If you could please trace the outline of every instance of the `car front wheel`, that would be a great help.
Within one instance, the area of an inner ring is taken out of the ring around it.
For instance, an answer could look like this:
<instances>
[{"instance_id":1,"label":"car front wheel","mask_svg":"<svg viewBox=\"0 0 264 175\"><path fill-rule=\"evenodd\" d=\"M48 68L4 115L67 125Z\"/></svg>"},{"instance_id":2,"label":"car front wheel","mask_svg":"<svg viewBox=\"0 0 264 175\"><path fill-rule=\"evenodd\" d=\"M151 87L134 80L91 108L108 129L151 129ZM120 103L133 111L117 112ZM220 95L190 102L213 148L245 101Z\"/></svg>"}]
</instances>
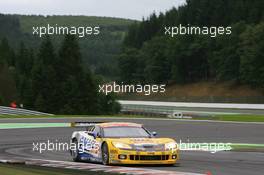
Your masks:
<instances>
[{"instance_id":1,"label":"car front wheel","mask_svg":"<svg viewBox=\"0 0 264 175\"><path fill-rule=\"evenodd\" d=\"M80 161L80 158L78 146L78 142L75 138L72 143L75 145L75 149L73 150L71 150L71 154L73 161L78 162Z\"/></svg>"},{"instance_id":2,"label":"car front wheel","mask_svg":"<svg viewBox=\"0 0 264 175\"><path fill-rule=\"evenodd\" d=\"M107 143L104 143L102 146L102 163L105 165L109 165L109 154L108 147Z\"/></svg>"}]
</instances>

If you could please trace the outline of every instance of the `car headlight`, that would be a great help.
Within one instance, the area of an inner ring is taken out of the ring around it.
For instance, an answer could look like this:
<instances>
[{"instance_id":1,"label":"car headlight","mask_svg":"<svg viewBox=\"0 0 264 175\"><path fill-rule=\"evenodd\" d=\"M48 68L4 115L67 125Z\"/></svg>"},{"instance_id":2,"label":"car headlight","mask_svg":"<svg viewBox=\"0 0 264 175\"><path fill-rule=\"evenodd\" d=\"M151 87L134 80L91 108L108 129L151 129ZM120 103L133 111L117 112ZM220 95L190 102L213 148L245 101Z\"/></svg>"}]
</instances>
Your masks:
<instances>
[{"instance_id":1,"label":"car headlight","mask_svg":"<svg viewBox=\"0 0 264 175\"><path fill-rule=\"evenodd\" d=\"M120 149L128 149L129 150L133 148L129 145L124 143L118 142L112 142L113 146Z\"/></svg>"},{"instance_id":2,"label":"car headlight","mask_svg":"<svg viewBox=\"0 0 264 175\"><path fill-rule=\"evenodd\" d=\"M176 150L177 148L178 147L176 142L170 142L165 144L165 149L168 150Z\"/></svg>"}]
</instances>

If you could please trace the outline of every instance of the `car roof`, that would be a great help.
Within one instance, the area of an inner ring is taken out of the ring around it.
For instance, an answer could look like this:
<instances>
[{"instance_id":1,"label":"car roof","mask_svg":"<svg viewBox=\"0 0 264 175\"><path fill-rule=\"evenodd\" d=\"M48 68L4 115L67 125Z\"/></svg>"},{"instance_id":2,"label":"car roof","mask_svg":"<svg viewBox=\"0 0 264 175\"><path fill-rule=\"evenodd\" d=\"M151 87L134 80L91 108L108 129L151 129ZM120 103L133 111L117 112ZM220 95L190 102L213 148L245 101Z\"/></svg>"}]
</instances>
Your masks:
<instances>
[{"instance_id":1,"label":"car roof","mask_svg":"<svg viewBox=\"0 0 264 175\"><path fill-rule=\"evenodd\" d=\"M101 127L103 128L112 127L142 127L142 124L133 123L127 122L108 122L106 123L101 123L97 125Z\"/></svg>"}]
</instances>

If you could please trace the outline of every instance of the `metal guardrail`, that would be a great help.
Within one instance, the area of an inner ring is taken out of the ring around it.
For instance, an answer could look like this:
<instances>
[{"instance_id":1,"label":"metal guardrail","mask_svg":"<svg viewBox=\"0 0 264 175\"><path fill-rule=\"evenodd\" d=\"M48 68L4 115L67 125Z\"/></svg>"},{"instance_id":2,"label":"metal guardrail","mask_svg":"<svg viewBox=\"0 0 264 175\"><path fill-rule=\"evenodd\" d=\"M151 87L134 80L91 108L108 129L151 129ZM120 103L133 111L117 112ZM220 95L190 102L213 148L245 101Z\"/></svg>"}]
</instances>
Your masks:
<instances>
[{"instance_id":1,"label":"metal guardrail","mask_svg":"<svg viewBox=\"0 0 264 175\"><path fill-rule=\"evenodd\" d=\"M125 94L123 97L123 95L119 97L121 101L122 100L127 100L132 99L136 101L155 101L174 102L181 102L200 103L235 103L254 104L264 104L264 96L253 96L233 97L213 96L156 96L150 97L142 96L138 96L134 94Z\"/></svg>"},{"instance_id":2,"label":"metal guardrail","mask_svg":"<svg viewBox=\"0 0 264 175\"><path fill-rule=\"evenodd\" d=\"M160 107L156 106L156 107L145 105L144 105L124 104L121 103L122 109L122 111L139 111L151 113L152 113L169 114L173 112L174 110L174 108L168 107Z\"/></svg>"},{"instance_id":3,"label":"metal guardrail","mask_svg":"<svg viewBox=\"0 0 264 175\"><path fill-rule=\"evenodd\" d=\"M161 107L156 107L144 105L120 105L122 106L121 113L131 115L141 115L154 117L156 116L160 117L160 116L164 117L175 118L185 118L186 113L183 113L185 112L179 110L175 110L174 108L169 107L165 107L159 106Z\"/></svg>"},{"instance_id":4,"label":"metal guardrail","mask_svg":"<svg viewBox=\"0 0 264 175\"><path fill-rule=\"evenodd\" d=\"M0 106L0 115L52 115L54 114L50 114L41 112L28 110L19 108L12 108L8 107Z\"/></svg>"},{"instance_id":5,"label":"metal guardrail","mask_svg":"<svg viewBox=\"0 0 264 175\"><path fill-rule=\"evenodd\" d=\"M145 115L162 115L170 116L176 113L181 113L186 116L194 115L198 115L207 116L218 114L254 114L252 113L259 114L264 114L264 104L245 104L223 103L192 103L170 102L147 101L128 101L120 100L119 102L122 108L121 112L126 114Z\"/></svg>"},{"instance_id":6,"label":"metal guardrail","mask_svg":"<svg viewBox=\"0 0 264 175\"><path fill-rule=\"evenodd\" d=\"M151 106L160 107L158 106L167 107L182 107L201 108L211 108L228 109L241 109L264 110L264 104L245 104L227 103L196 103L178 102L167 102L149 101L129 101L121 100L118 102L122 105L132 105Z\"/></svg>"}]
</instances>

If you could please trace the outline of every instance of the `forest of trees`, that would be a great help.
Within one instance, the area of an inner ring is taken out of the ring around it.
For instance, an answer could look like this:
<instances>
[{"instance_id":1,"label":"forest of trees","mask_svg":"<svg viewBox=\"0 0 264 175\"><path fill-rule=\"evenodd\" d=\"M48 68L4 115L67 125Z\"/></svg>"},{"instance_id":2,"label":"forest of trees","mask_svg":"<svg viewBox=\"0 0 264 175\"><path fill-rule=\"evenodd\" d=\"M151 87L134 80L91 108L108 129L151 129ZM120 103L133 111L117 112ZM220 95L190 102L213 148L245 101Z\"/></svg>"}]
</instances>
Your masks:
<instances>
[{"instance_id":1,"label":"forest of trees","mask_svg":"<svg viewBox=\"0 0 264 175\"><path fill-rule=\"evenodd\" d=\"M264 88L264 1L256 0L188 0L184 5L159 14L153 14L141 22L136 22L129 27L127 34L123 37L127 28L133 21L127 20L91 17L57 16L36 16L0 15L0 83L0 105L7 105L14 100L19 104L23 104L25 108L57 114L103 114L113 113L119 110L120 106L116 103L113 95L106 96L98 93L98 85L101 81L97 74L105 76L104 80L114 80L118 79L124 83L133 84L139 83L144 84L164 84L184 84L203 81L218 82L228 81L238 85L244 84L256 87ZM71 25L77 25L82 23L93 24L103 26L101 37L78 40L73 36L67 36L63 38L48 37L44 39L34 38L30 30L33 25L37 26L48 23L53 24L62 24L67 23ZM184 25L225 27L232 26L232 34L218 36L214 38L206 35L179 35L173 38L165 35L164 26L175 26Z\"/></svg>"},{"instance_id":2,"label":"forest of trees","mask_svg":"<svg viewBox=\"0 0 264 175\"><path fill-rule=\"evenodd\" d=\"M120 50L125 33L127 32L128 26L134 22L133 20L122 19L118 18L102 17L76 16L52 16L30 15L8 15L0 14L0 39L7 38L9 42L10 46L16 50L19 49L20 42L23 41L25 45L33 49L39 49L42 39L35 35L32 35L32 27L52 25L53 26L57 25L58 26L100 26L100 35L93 36L89 36L79 39L80 49L82 55L83 67L89 69L94 73L102 75L103 78L111 79L117 76L117 62L116 57L120 52ZM51 38L54 48L57 52L63 39L63 35L59 36L54 36L54 34Z\"/></svg>"},{"instance_id":3,"label":"forest of trees","mask_svg":"<svg viewBox=\"0 0 264 175\"><path fill-rule=\"evenodd\" d=\"M178 8L174 8L164 13L158 14L153 14L142 22L131 25L123 43L123 47L122 52L119 57L120 81L128 83L174 83L183 84L204 81L212 81L216 82L229 81L238 84L247 84L253 87L264 87L264 1L256 0L245 0L241 1L233 0L187 0L187 3ZM184 25L205 26L215 26L232 27L232 34L219 36L214 38L204 35L182 35L172 38L164 35L164 26L176 26L180 24Z\"/></svg>"},{"instance_id":4,"label":"forest of trees","mask_svg":"<svg viewBox=\"0 0 264 175\"><path fill-rule=\"evenodd\" d=\"M78 42L75 36L71 35L66 35L57 53L50 39L51 38L47 36L42 42L39 50L28 49L22 42L17 52L10 47L7 39L2 39L0 46L0 79L1 83L0 90L0 104L8 105L13 99L19 104L23 104L24 108L37 110L57 114L109 114L118 112L120 108L119 104L115 101L115 97L111 95L106 96L98 93L98 86L99 80L89 71L84 71L82 64L82 58Z\"/></svg>"},{"instance_id":5,"label":"forest of trees","mask_svg":"<svg viewBox=\"0 0 264 175\"><path fill-rule=\"evenodd\" d=\"M22 15L6 15L0 14L0 99L0 105L9 106L11 102L15 101L18 105L23 104L24 108L57 114L107 114L119 112L120 106L116 103L114 95L110 95L106 96L98 93L98 85L103 80L113 76L117 67L117 61L114 61L115 56L120 52L120 48L124 34L128 26L133 21L124 19L101 17L73 16L40 16L32 15L28 16ZM32 26L45 26L48 24L52 25L73 26L100 26L101 30L101 36L78 39L71 36L51 36L44 39L32 35Z\"/></svg>"}]
</instances>

